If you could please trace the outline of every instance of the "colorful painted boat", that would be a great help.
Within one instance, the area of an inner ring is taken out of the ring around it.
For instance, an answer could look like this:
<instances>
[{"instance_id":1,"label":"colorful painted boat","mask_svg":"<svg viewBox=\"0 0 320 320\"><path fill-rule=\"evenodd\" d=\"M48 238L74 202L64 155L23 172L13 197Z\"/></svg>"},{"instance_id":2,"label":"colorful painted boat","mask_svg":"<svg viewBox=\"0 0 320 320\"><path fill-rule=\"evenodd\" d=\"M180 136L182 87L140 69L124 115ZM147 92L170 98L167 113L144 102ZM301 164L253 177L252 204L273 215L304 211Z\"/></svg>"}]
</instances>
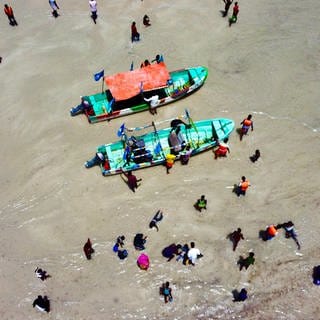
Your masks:
<instances>
[{"instance_id":1,"label":"colorful painted boat","mask_svg":"<svg viewBox=\"0 0 320 320\"><path fill-rule=\"evenodd\" d=\"M217 140L222 140L228 137L234 129L234 121L225 118L207 119L194 122L189 118L188 124L177 118L167 120L142 127L131 129L125 128L123 123L118 132L118 136L121 137L119 141L113 143L102 145L97 148L97 152L94 158L86 162L85 166L89 168L95 165L99 165L104 176L118 174L124 171L128 171L140 169L157 165L165 164L167 154L176 154L176 160L185 154L186 146L190 146L191 156L195 155L212 148L217 145ZM171 120L171 127L159 130L157 129L158 125ZM130 135L136 131L144 130L152 128L152 132L141 135Z\"/></svg>"},{"instance_id":2,"label":"colorful painted boat","mask_svg":"<svg viewBox=\"0 0 320 320\"><path fill-rule=\"evenodd\" d=\"M207 68L201 66L182 69L169 73L164 62L160 62L135 70L104 77L104 81L108 89L100 93L87 96L83 96L83 102L69 111L72 116L83 113L87 116L89 122L93 123L108 120L138 112L144 111L150 109L150 103L144 99L150 100L151 97L158 97L156 103L158 107L168 104L184 97L194 92L202 86L206 79L208 74Z\"/></svg>"}]
</instances>

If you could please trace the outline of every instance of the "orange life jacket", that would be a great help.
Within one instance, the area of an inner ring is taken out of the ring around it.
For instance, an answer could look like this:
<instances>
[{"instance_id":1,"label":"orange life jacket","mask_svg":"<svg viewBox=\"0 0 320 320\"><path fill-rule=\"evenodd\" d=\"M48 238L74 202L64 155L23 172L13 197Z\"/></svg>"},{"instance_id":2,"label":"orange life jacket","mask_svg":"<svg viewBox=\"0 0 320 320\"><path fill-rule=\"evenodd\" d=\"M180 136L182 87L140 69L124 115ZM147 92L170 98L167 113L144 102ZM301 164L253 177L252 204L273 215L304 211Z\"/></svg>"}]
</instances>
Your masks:
<instances>
[{"instance_id":1,"label":"orange life jacket","mask_svg":"<svg viewBox=\"0 0 320 320\"><path fill-rule=\"evenodd\" d=\"M245 119L243 122L243 126L248 127L250 127L252 123L252 121L248 119Z\"/></svg>"},{"instance_id":2,"label":"orange life jacket","mask_svg":"<svg viewBox=\"0 0 320 320\"><path fill-rule=\"evenodd\" d=\"M10 7L4 7L4 11L7 16L12 16L13 14L13 9Z\"/></svg>"},{"instance_id":3,"label":"orange life jacket","mask_svg":"<svg viewBox=\"0 0 320 320\"><path fill-rule=\"evenodd\" d=\"M277 233L277 231L274 225L272 225L268 227L267 230L268 234L272 236L275 236Z\"/></svg>"},{"instance_id":4,"label":"orange life jacket","mask_svg":"<svg viewBox=\"0 0 320 320\"><path fill-rule=\"evenodd\" d=\"M242 191L246 191L248 189L249 185L250 184L248 180L247 180L241 183L241 189Z\"/></svg>"}]
</instances>

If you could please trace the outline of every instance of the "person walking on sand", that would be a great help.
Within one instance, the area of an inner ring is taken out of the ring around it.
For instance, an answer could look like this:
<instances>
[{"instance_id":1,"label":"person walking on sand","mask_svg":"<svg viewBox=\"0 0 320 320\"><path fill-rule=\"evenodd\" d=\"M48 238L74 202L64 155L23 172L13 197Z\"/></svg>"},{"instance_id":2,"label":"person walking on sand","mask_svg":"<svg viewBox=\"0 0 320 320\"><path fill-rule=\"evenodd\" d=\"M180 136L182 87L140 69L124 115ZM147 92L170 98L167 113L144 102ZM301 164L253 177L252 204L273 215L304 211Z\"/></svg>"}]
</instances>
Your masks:
<instances>
[{"instance_id":1,"label":"person walking on sand","mask_svg":"<svg viewBox=\"0 0 320 320\"><path fill-rule=\"evenodd\" d=\"M225 4L225 9L223 15L223 17L226 17L228 14L229 9L231 5L233 2L233 0L223 0L223 1Z\"/></svg>"},{"instance_id":2,"label":"person walking on sand","mask_svg":"<svg viewBox=\"0 0 320 320\"><path fill-rule=\"evenodd\" d=\"M97 16L97 1L95 0L89 0L89 5L91 13L91 17L94 23L96 24Z\"/></svg>"},{"instance_id":3,"label":"person walking on sand","mask_svg":"<svg viewBox=\"0 0 320 320\"><path fill-rule=\"evenodd\" d=\"M172 302L173 299L172 294L172 289L170 287L170 283L168 282L165 283L164 282L160 288L159 293L164 296L164 301L165 303Z\"/></svg>"},{"instance_id":4,"label":"person walking on sand","mask_svg":"<svg viewBox=\"0 0 320 320\"><path fill-rule=\"evenodd\" d=\"M233 9L233 13L230 19L229 20L229 26L230 28L232 24L237 22L237 18L239 11L239 7L238 2L235 2Z\"/></svg>"},{"instance_id":5,"label":"person walking on sand","mask_svg":"<svg viewBox=\"0 0 320 320\"><path fill-rule=\"evenodd\" d=\"M238 296L235 296L233 301L236 302L241 302L245 301L248 297L247 294L247 290L244 288L242 288L240 292L236 295Z\"/></svg>"},{"instance_id":6,"label":"person walking on sand","mask_svg":"<svg viewBox=\"0 0 320 320\"><path fill-rule=\"evenodd\" d=\"M241 180L237 187L235 193L236 191L237 196L240 197L240 195L246 196L245 195L247 190L250 185L250 183L246 178L245 176L242 176Z\"/></svg>"},{"instance_id":7,"label":"person walking on sand","mask_svg":"<svg viewBox=\"0 0 320 320\"><path fill-rule=\"evenodd\" d=\"M7 4L5 4L4 7L4 12L7 16L9 21L9 24L12 26L18 26L18 24L14 16L14 15L12 7Z\"/></svg>"},{"instance_id":8,"label":"person walking on sand","mask_svg":"<svg viewBox=\"0 0 320 320\"><path fill-rule=\"evenodd\" d=\"M56 1L54 0L49 0L49 4L53 11L52 12L52 16L56 18L59 16L58 11L56 10L60 9Z\"/></svg>"},{"instance_id":9,"label":"person walking on sand","mask_svg":"<svg viewBox=\"0 0 320 320\"><path fill-rule=\"evenodd\" d=\"M254 255L254 253L252 252L250 252L248 257L244 259L240 259L239 263L240 267L240 271L245 267L246 271L250 265L254 265L255 260Z\"/></svg>"},{"instance_id":10,"label":"person walking on sand","mask_svg":"<svg viewBox=\"0 0 320 320\"><path fill-rule=\"evenodd\" d=\"M131 25L131 40L132 42L139 41L140 39L140 35L137 30L136 23L134 20Z\"/></svg>"},{"instance_id":11,"label":"person walking on sand","mask_svg":"<svg viewBox=\"0 0 320 320\"><path fill-rule=\"evenodd\" d=\"M149 224L149 228L152 229L152 228L156 228L156 229L158 233L159 229L157 225L157 223L161 221L163 218L163 212L160 210L158 210L154 216Z\"/></svg>"},{"instance_id":12,"label":"person walking on sand","mask_svg":"<svg viewBox=\"0 0 320 320\"><path fill-rule=\"evenodd\" d=\"M87 259L87 260L91 260L92 254L94 253L94 249L92 248L92 244L89 238L88 239L83 248L83 250Z\"/></svg>"},{"instance_id":13,"label":"person walking on sand","mask_svg":"<svg viewBox=\"0 0 320 320\"><path fill-rule=\"evenodd\" d=\"M242 126L241 130L240 131L240 141L242 141L243 136L247 134L251 126L251 131L253 131L253 125L252 116L253 115L249 114L246 119L245 119L240 123Z\"/></svg>"},{"instance_id":14,"label":"person walking on sand","mask_svg":"<svg viewBox=\"0 0 320 320\"><path fill-rule=\"evenodd\" d=\"M235 251L237 246L241 239L245 240L244 239L243 235L241 229L242 228L238 228L238 229L231 233L230 235L230 239L233 243L233 251Z\"/></svg>"},{"instance_id":15,"label":"person walking on sand","mask_svg":"<svg viewBox=\"0 0 320 320\"><path fill-rule=\"evenodd\" d=\"M167 174L171 173L169 172L172 167L173 167L175 159L176 159L176 156L172 154L170 154L170 153L166 155L166 166Z\"/></svg>"},{"instance_id":16,"label":"person walking on sand","mask_svg":"<svg viewBox=\"0 0 320 320\"><path fill-rule=\"evenodd\" d=\"M142 181L142 179L137 179L135 175L132 174L132 171L130 171L126 172L122 170L122 173L126 176L127 180L127 183L129 187L129 189L135 192L135 188L136 190L139 186L138 182Z\"/></svg>"},{"instance_id":17,"label":"person walking on sand","mask_svg":"<svg viewBox=\"0 0 320 320\"><path fill-rule=\"evenodd\" d=\"M295 232L294 225L292 221L289 221L285 223L280 226L283 227L285 231L285 237L288 238L292 238L295 242L297 245L299 251L301 247L299 242L297 238L297 233Z\"/></svg>"}]
</instances>

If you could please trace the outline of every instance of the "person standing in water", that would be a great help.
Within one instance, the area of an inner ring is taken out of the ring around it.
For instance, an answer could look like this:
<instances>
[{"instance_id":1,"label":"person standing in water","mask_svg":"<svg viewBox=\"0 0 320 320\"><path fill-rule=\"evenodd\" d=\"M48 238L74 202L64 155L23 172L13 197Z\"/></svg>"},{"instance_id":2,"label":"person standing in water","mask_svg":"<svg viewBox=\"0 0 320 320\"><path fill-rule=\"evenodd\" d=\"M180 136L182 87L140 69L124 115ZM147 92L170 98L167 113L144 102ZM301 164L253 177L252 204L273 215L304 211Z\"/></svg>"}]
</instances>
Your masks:
<instances>
[{"instance_id":1,"label":"person standing in water","mask_svg":"<svg viewBox=\"0 0 320 320\"><path fill-rule=\"evenodd\" d=\"M240 141L242 141L243 136L247 134L251 126L251 131L253 131L253 125L252 116L253 115L249 114L246 119L245 119L240 123L242 126L241 130L240 131Z\"/></svg>"},{"instance_id":2,"label":"person standing in water","mask_svg":"<svg viewBox=\"0 0 320 320\"><path fill-rule=\"evenodd\" d=\"M89 5L91 13L91 17L94 23L96 24L97 16L97 1L95 0L89 0Z\"/></svg>"},{"instance_id":3,"label":"person standing in water","mask_svg":"<svg viewBox=\"0 0 320 320\"><path fill-rule=\"evenodd\" d=\"M7 4L5 4L4 7L4 12L8 18L9 22L10 25L13 26L18 26L18 24L14 16L13 10L12 7Z\"/></svg>"}]
</instances>

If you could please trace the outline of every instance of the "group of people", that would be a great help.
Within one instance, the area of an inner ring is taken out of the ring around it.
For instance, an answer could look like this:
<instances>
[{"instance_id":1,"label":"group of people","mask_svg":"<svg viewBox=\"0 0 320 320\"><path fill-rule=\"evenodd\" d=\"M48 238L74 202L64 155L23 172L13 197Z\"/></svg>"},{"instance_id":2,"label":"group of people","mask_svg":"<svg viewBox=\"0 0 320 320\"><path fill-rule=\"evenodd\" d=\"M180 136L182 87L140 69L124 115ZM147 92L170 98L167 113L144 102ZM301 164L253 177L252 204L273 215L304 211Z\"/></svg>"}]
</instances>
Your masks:
<instances>
[{"instance_id":1,"label":"group of people","mask_svg":"<svg viewBox=\"0 0 320 320\"><path fill-rule=\"evenodd\" d=\"M238 2L235 2L233 9L233 11L231 17L229 19L229 26L233 25L232 24L237 22L237 19L239 11L239 7ZM230 7L233 2L233 0L223 0L223 1L225 5L225 9L222 15L223 17L227 17L228 13Z\"/></svg>"},{"instance_id":2,"label":"group of people","mask_svg":"<svg viewBox=\"0 0 320 320\"><path fill-rule=\"evenodd\" d=\"M42 296L43 295L38 295L38 296L33 302L32 306L42 312L46 312L49 313L50 311L50 301L46 295ZM35 271L36 277L42 280L43 281L51 277L46 271L42 269L37 267Z\"/></svg>"}]
</instances>

